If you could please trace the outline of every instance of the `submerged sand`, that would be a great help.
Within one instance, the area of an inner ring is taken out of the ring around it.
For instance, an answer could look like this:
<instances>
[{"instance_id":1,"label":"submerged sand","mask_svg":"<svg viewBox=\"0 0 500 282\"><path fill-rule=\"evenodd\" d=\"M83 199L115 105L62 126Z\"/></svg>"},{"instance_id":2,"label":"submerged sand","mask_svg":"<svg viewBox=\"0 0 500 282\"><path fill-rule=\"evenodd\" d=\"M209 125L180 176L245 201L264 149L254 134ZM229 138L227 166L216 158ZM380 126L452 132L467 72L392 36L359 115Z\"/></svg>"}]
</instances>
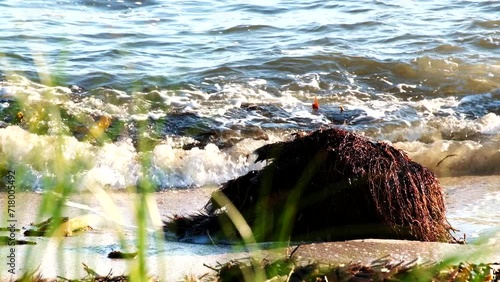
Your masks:
<instances>
[{"instance_id":1,"label":"submerged sand","mask_svg":"<svg viewBox=\"0 0 500 282\"><path fill-rule=\"evenodd\" d=\"M84 263L101 275L106 275L111 271L116 275L127 274L129 269L137 263L137 259L129 260L108 259L107 254L113 250L136 251L136 239L137 229L135 207L138 201L136 194L124 192L112 192L108 201L102 201L102 194L98 197L89 192L72 195L64 206L64 216L77 217L86 222L94 229L72 237L24 237L23 232L30 227L30 223L47 219L49 214L38 217L43 195L32 192L17 192L16 197L15 214L16 226L22 230L15 233L16 239L28 239L38 244L27 246L15 246L15 275L31 270L37 269L45 277L55 278L59 276L71 279L86 276L81 263ZM187 274L197 276L213 272L203 264L214 266L234 259L247 258L251 256L258 258L276 258L285 256L295 247L275 246L268 244L259 244L248 247L215 245L202 245L165 241L161 232L155 232L155 223L174 214L190 214L200 209L206 202L214 187L201 189L175 190L153 193L151 197L158 210L151 209L152 219L148 221L147 249L145 253L149 272L164 281L182 280ZM332 264L355 262L368 263L382 257L409 262L415 260L422 263L430 261L439 261L453 257L460 261L466 260L470 262L500 262L499 241L493 236L476 245L465 245L395 240L376 240L372 239L322 243L303 244L294 255L300 260L309 261L314 260ZM0 260L0 278L14 278L8 271L6 254L10 251L9 246L0 246L2 256ZM0 227L7 227L7 193L0 193L1 219ZM0 235L9 236L9 231L1 231ZM455 199L452 204L457 204Z\"/></svg>"}]
</instances>

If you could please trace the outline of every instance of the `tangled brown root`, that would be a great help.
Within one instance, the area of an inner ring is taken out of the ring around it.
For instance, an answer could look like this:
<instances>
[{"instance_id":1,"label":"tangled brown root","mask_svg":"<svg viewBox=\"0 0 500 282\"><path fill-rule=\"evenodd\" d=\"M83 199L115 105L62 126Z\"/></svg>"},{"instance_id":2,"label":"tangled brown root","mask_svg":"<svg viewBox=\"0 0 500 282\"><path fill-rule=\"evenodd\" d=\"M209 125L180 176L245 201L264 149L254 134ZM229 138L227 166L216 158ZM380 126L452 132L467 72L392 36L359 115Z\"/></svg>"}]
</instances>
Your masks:
<instances>
[{"instance_id":1,"label":"tangled brown root","mask_svg":"<svg viewBox=\"0 0 500 282\"><path fill-rule=\"evenodd\" d=\"M444 201L440 185L433 172L410 160L406 154L386 143L370 141L365 137L336 128L329 128L295 136L295 140L266 145L256 150L257 161L268 161L268 165L261 171L254 171L224 184L221 190L238 210L251 228L256 241L317 240L340 240L366 238L390 238L449 242L454 240L450 233L453 229L446 220ZM217 201L212 197L201 213L193 217L177 217L166 223L166 229L180 237L188 235L209 235L215 238L235 239L239 236L235 228L228 229L228 217Z\"/></svg>"}]
</instances>

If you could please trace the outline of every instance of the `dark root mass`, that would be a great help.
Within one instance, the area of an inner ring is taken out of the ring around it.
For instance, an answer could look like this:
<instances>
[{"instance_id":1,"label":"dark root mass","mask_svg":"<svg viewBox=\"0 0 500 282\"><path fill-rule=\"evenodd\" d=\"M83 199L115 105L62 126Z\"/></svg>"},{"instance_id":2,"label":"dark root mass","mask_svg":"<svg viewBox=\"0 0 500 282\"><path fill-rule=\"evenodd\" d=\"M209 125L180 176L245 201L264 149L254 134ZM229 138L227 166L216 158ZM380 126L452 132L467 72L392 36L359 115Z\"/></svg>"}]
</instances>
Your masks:
<instances>
[{"instance_id":1,"label":"dark root mass","mask_svg":"<svg viewBox=\"0 0 500 282\"><path fill-rule=\"evenodd\" d=\"M405 153L383 142L374 143L359 135L335 128L328 128L305 134L299 134L291 141L266 145L256 150L257 161L265 161L269 163L262 171L254 171L224 184L221 190L238 210L251 228L256 241L317 240L341 240L365 238L384 238L450 242L454 240L449 231L453 230L446 220L444 201L440 185L433 172L410 159ZM239 234L229 220L224 208L212 197L200 214L187 217L177 216L166 223L165 229L180 238L199 235L226 240L238 239Z\"/></svg>"}]
</instances>

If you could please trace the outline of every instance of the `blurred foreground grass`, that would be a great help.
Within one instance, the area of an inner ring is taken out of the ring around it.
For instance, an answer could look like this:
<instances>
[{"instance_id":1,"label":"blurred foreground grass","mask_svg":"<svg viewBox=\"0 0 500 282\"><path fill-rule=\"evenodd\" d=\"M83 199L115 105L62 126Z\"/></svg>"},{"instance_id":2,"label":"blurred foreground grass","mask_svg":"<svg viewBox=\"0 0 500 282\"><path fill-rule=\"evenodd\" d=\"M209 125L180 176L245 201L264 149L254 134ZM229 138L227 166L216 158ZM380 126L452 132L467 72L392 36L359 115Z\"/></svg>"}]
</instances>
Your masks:
<instances>
[{"instance_id":1,"label":"blurred foreground grass","mask_svg":"<svg viewBox=\"0 0 500 282\"><path fill-rule=\"evenodd\" d=\"M75 158L68 151L73 143L72 138L78 134L82 142L94 146L102 146L118 136L120 130L124 130L121 123L110 130L111 117L105 116L71 115L59 106L70 101L69 93L53 83L48 75L40 75L41 84L29 82L29 86L37 88L37 94L18 87L9 102L11 106L2 114L7 116L6 120L32 134L47 137L37 144L29 144L29 140L19 140L17 145L31 147L18 152L8 152L16 148L0 148L0 172L2 191L8 191L9 187L18 192L42 189L43 198L37 213L32 215L33 222L41 222L48 218L56 220L48 221L43 231L44 236L50 237L59 227L61 223L58 219L66 217L66 203L71 196L90 192L92 201L98 202L105 214L107 220L118 223L123 221L118 205L107 191L97 183L83 187L75 182L75 176L92 167L92 160L84 157ZM148 176L147 172L151 165L148 153L140 153L138 162L140 165L139 178L136 185L129 187L127 192L135 194L133 204L136 245L132 247L138 252L136 258L128 263L128 279L135 281L147 281L151 278L145 261L148 244L162 244L164 239L159 239L154 242L148 242L148 228L154 227L155 232L162 233L162 221L154 198L155 186ZM37 274L37 266L29 265L28 258L42 254L44 250L29 248L23 262L17 262L17 268L24 270L24 274L19 280L24 281L43 279ZM139 113L147 114L149 110L139 94L130 105ZM113 228L122 249L128 249L121 225L116 223ZM136 146L139 152L148 152L150 144L139 140ZM5 81L23 82L19 75L13 74L6 76ZM57 245L64 244L65 236L53 236L50 240L55 241ZM41 172L37 175L38 187L31 187L33 180L32 170ZM47 71L42 57L36 56L40 70ZM64 269L65 262L61 253L61 260L52 262L60 269ZM85 268L92 281L101 281L92 272L90 268ZM8 221L7 211L1 213L2 225ZM136 132L139 137L145 131L140 122ZM9 171L16 175L10 181L5 177ZM3 264L0 268L3 278L7 272ZM43 100L34 98L35 94L43 96ZM154 238L164 238L162 234ZM87 277L82 280L88 281Z\"/></svg>"}]
</instances>

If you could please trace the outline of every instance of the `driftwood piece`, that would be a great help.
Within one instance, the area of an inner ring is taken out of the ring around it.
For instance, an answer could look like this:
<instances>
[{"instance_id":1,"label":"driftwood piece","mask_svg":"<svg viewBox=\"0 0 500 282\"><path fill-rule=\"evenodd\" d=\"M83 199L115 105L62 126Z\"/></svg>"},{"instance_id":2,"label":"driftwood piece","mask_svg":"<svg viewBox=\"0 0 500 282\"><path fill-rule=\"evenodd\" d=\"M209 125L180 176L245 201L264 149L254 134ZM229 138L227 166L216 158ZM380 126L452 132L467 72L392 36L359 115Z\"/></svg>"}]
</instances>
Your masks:
<instances>
[{"instance_id":1,"label":"driftwood piece","mask_svg":"<svg viewBox=\"0 0 500 282\"><path fill-rule=\"evenodd\" d=\"M305 134L298 134L294 140L266 145L256 150L257 161L265 161L269 164L260 171L254 171L226 183L220 189L241 214L253 232L256 241L339 240L366 238L384 238L450 242L454 240L450 233L453 229L446 220L444 201L440 185L433 172L410 159L405 153L383 142L372 142L365 137L336 128L328 128ZM239 235L229 219L226 210L212 197L200 213L192 216L176 216L167 221L164 229L181 239L208 235L212 241L239 239Z\"/></svg>"},{"instance_id":2,"label":"driftwood piece","mask_svg":"<svg viewBox=\"0 0 500 282\"><path fill-rule=\"evenodd\" d=\"M113 259L132 259L136 257L137 256L137 252L127 253L116 250L109 252L107 257Z\"/></svg>"}]
</instances>

